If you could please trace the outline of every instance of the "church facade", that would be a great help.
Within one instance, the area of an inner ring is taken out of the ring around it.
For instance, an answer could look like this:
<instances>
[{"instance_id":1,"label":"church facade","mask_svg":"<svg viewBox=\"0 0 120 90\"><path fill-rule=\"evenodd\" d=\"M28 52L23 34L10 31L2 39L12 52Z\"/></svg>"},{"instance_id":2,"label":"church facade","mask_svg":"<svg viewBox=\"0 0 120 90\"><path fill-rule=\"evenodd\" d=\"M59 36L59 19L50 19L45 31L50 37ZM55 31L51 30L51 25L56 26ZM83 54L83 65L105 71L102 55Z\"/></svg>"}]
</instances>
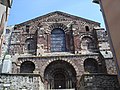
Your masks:
<instances>
[{"instance_id":1,"label":"church facade","mask_svg":"<svg viewBox=\"0 0 120 90\"><path fill-rule=\"evenodd\" d=\"M105 30L100 28L100 23L89 20L79 17L62 12L58 11L53 12L36 18L16 25L15 26L11 36L9 50L8 54L9 53L12 57L12 73L17 74L39 74L44 82L44 85L45 89L63 89L84 90L117 90L119 86L116 75L117 75L115 64L108 42L108 38L107 34Z\"/></svg>"}]
</instances>

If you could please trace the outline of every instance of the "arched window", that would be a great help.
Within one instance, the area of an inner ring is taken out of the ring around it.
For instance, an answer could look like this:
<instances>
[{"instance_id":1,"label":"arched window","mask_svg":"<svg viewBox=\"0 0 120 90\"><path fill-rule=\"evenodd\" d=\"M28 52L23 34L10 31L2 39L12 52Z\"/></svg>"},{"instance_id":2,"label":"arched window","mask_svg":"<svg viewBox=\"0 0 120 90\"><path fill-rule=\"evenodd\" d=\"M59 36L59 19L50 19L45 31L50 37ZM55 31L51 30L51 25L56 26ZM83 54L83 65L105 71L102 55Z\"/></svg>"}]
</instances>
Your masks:
<instances>
[{"instance_id":1,"label":"arched window","mask_svg":"<svg viewBox=\"0 0 120 90\"><path fill-rule=\"evenodd\" d=\"M89 31L89 27L87 26L85 26L86 31Z\"/></svg>"},{"instance_id":2,"label":"arched window","mask_svg":"<svg viewBox=\"0 0 120 90\"><path fill-rule=\"evenodd\" d=\"M63 30L59 28L55 28L51 33L51 51L54 52L62 52L66 51L66 45L65 38L65 34Z\"/></svg>"},{"instance_id":3,"label":"arched window","mask_svg":"<svg viewBox=\"0 0 120 90\"><path fill-rule=\"evenodd\" d=\"M34 39L30 38L28 39L27 39L25 43L26 43L26 48L28 52L28 53L32 53L35 52L35 45L36 47Z\"/></svg>"},{"instance_id":4,"label":"arched window","mask_svg":"<svg viewBox=\"0 0 120 90\"><path fill-rule=\"evenodd\" d=\"M33 73L33 72L35 69L35 64L33 62L29 61L26 61L22 63L20 67L20 73Z\"/></svg>"},{"instance_id":5,"label":"arched window","mask_svg":"<svg viewBox=\"0 0 120 90\"><path fill-rule=\"evenodd\" d=\"M98 71L98 64L96 60L91 58L89 58L85 60L84 63L84 68L85 72L93 73L97 73Z\"/></svg>"},{"instance_id":6,"label":"arched window","mask_svg":"<svg viewBox=\"0 0 120 90\"><path fill-rule=\"evenodd\" d=\"M82 38L81 44L81 48L84 50L91 50L95 48L95 45L93 40L92 39L92 38L86 36Z\"/></svg>"},{"instance_id":7,"label":"arched window","mask_svg":"<svg viewBox=\"0 0 120 90\"><path fill-rule=\"evenodd\" d=\"M29 30L30 26L28 25L26 25L26 32L29 33Z\"/></svg>"}]
</instances>

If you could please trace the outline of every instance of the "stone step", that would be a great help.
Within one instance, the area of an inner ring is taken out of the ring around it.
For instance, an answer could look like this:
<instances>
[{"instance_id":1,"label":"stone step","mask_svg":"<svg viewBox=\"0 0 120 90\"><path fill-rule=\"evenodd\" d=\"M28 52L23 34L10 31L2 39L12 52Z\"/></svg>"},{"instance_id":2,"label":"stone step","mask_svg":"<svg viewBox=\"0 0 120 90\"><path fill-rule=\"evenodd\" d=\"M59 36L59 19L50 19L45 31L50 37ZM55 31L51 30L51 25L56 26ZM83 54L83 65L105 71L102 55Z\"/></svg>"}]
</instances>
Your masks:
<instances>
[{"instance_id":1,"label":"stone step","mask_svg":"<svg viewBox=\"0 0 120 90\"><path fill-rule=\"evenodd\" d=\"M74 89L46 89L49 90L76 90Z\"/></svg>"}]
</instances>

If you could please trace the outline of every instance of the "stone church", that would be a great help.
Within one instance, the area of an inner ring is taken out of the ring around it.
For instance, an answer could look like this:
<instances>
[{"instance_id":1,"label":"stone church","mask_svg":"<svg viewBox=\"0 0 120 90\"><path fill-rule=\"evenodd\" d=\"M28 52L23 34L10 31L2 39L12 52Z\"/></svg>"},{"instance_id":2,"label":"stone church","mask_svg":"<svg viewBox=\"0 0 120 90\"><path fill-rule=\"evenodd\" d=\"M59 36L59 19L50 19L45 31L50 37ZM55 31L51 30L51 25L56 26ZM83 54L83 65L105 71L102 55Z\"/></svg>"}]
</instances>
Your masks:
<instances>
[{"instance_id":1,"label":"stone church","mask_svg":"<svg viewBox=\"0 0 120 90\"><path fill-rule=\"evenodd\" d=\"M113 59L112 53L110 50L110 45L109 47L107 32L102 28L100 28L100 23L69 14L63 12L57 11L55 11L28 21L15 25L14 30L13 30L11 35L10 44L8 50L9 55L11 55L12 59L12 74L25 75L40 75L42 80L44 84L44 89L47 90L55 89L78 90L119 90L119 86L117 78L117 74L116 69L115 62ZM23 89L26 90L41 90L36 88L37 89ZM18 90L20 89L15 89Z\"/></svg>"}]
</instances>

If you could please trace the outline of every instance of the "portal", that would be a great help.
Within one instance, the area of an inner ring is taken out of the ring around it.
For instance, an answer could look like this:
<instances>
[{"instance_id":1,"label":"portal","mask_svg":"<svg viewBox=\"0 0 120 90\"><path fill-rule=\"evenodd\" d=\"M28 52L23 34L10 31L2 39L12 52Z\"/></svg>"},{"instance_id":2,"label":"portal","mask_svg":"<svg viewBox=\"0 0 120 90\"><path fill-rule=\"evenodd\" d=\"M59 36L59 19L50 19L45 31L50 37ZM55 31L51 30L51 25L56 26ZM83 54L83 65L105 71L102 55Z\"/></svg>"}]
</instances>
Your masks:
<instances>
[{"instance_id":1,"label":"portal","mask_svg":"<svg viewBox=\"0 0 120 90\"><path fill-rule=\"evenodd\" d=\"M76 86L76 72L73 66L69 63L65 61L59 60L55 61L54 61L47 66L44 73L44 76L48 83L48 89L69 89L77 87Z\"/></svg>"}]
</instances>

